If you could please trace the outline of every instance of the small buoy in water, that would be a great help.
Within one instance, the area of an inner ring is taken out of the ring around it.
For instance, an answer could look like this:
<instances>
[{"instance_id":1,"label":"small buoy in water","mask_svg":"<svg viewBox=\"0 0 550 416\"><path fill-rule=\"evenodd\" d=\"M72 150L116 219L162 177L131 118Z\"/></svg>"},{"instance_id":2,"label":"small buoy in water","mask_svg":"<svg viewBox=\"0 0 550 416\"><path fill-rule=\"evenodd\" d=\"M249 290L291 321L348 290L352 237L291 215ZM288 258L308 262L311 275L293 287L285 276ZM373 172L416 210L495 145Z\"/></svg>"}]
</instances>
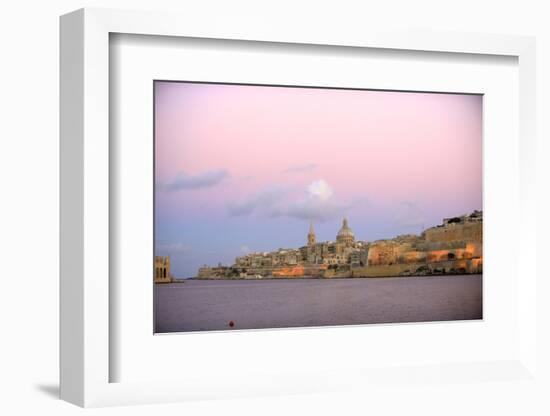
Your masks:
<instances>
[{"instance_id":1,"label":"small buoy in water","mask_svg":"<svg viewBox=\"0 0 550 416\"><path fill-rule=\"evenodd\" d=\"M230 320L228 324L229 326L230 327L234 327L235 324L233 320Z\"/></svg>"}]
</instances>

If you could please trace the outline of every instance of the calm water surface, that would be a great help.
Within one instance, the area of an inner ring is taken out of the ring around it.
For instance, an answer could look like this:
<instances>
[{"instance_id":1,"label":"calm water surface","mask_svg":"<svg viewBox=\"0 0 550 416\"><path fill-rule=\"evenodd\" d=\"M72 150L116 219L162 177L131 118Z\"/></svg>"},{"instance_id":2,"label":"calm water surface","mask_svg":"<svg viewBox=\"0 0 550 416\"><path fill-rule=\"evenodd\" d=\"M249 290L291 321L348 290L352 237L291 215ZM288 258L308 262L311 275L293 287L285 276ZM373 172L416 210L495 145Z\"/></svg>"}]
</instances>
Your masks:
<instances>
[{"instance_id":1,"label":"calm water surface","mask_svg":"<svg viewBox=\"0 0 550 416\"><path fill-rule=\"evenodd\" d=\"M482 319L482 275L461 275L457 276L431 276L395 278L343 279L241 280L192 280L181 283L155 285L155 310L156 332L172 332L272 328L359 324L460 320ZM233 327L228 326L230 321L234 323Z\"/></svg>"}]
</instances>

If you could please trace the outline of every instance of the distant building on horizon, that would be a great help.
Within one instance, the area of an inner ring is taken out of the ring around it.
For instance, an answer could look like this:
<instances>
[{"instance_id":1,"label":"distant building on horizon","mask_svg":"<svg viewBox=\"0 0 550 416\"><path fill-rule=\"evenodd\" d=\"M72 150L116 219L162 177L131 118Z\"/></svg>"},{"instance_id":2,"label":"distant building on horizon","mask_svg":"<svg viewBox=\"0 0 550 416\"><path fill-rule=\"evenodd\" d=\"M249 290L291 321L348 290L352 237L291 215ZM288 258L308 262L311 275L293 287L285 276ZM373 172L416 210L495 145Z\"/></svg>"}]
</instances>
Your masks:
<instances>
[{"instance_id":1,"label":"distant building on horizon","mask_svg":"<svg viewBox=\"0 0 550 416\"><path fill-rule=\"evenodd\" d=\"M172 276L170 270L170 256L155 256L155 268L154 283L172 283Z\"/></svg>"}]
</instances>

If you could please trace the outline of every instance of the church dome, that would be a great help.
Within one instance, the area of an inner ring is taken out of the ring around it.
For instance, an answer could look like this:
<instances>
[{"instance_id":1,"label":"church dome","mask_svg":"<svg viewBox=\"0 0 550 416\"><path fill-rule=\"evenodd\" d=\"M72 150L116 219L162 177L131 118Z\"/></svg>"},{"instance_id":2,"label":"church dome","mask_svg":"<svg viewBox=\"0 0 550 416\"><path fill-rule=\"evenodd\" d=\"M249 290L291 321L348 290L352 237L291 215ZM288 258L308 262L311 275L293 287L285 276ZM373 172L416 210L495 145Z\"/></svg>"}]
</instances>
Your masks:
<instances>
[{"instance_id":1,"label":"church dome","mask_svg":"<svg viewBox=\"0 0 550 416\"><path fill-rule=\"evenodd\" d=\"M355 238L353 231L350 229L348 223L347 218L344 218L343 223L343 224L337 235L337 241L340 242L353 242Z\"/></svg>"}]
</instances>

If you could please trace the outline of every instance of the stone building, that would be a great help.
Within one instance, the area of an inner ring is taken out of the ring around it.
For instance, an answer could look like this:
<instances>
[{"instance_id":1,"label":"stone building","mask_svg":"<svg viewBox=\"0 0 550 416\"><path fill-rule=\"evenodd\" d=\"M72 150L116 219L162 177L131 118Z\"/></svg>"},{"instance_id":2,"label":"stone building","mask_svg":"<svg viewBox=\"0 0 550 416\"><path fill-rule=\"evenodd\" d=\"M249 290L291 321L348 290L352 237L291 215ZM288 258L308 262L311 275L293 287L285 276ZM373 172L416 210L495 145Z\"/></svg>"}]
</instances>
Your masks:
<instances>
[{"instance_id":1,"label":"stone building","mask_svg":"<svg viewBox=\"0 0 550 416\"><path fill-rule=\"evenodd\" d=\"M170 272L170 260L169 256L155 256L155 270L154 283L168 283L172 282L172 276Z\"/></svg>"}]
</instances>

